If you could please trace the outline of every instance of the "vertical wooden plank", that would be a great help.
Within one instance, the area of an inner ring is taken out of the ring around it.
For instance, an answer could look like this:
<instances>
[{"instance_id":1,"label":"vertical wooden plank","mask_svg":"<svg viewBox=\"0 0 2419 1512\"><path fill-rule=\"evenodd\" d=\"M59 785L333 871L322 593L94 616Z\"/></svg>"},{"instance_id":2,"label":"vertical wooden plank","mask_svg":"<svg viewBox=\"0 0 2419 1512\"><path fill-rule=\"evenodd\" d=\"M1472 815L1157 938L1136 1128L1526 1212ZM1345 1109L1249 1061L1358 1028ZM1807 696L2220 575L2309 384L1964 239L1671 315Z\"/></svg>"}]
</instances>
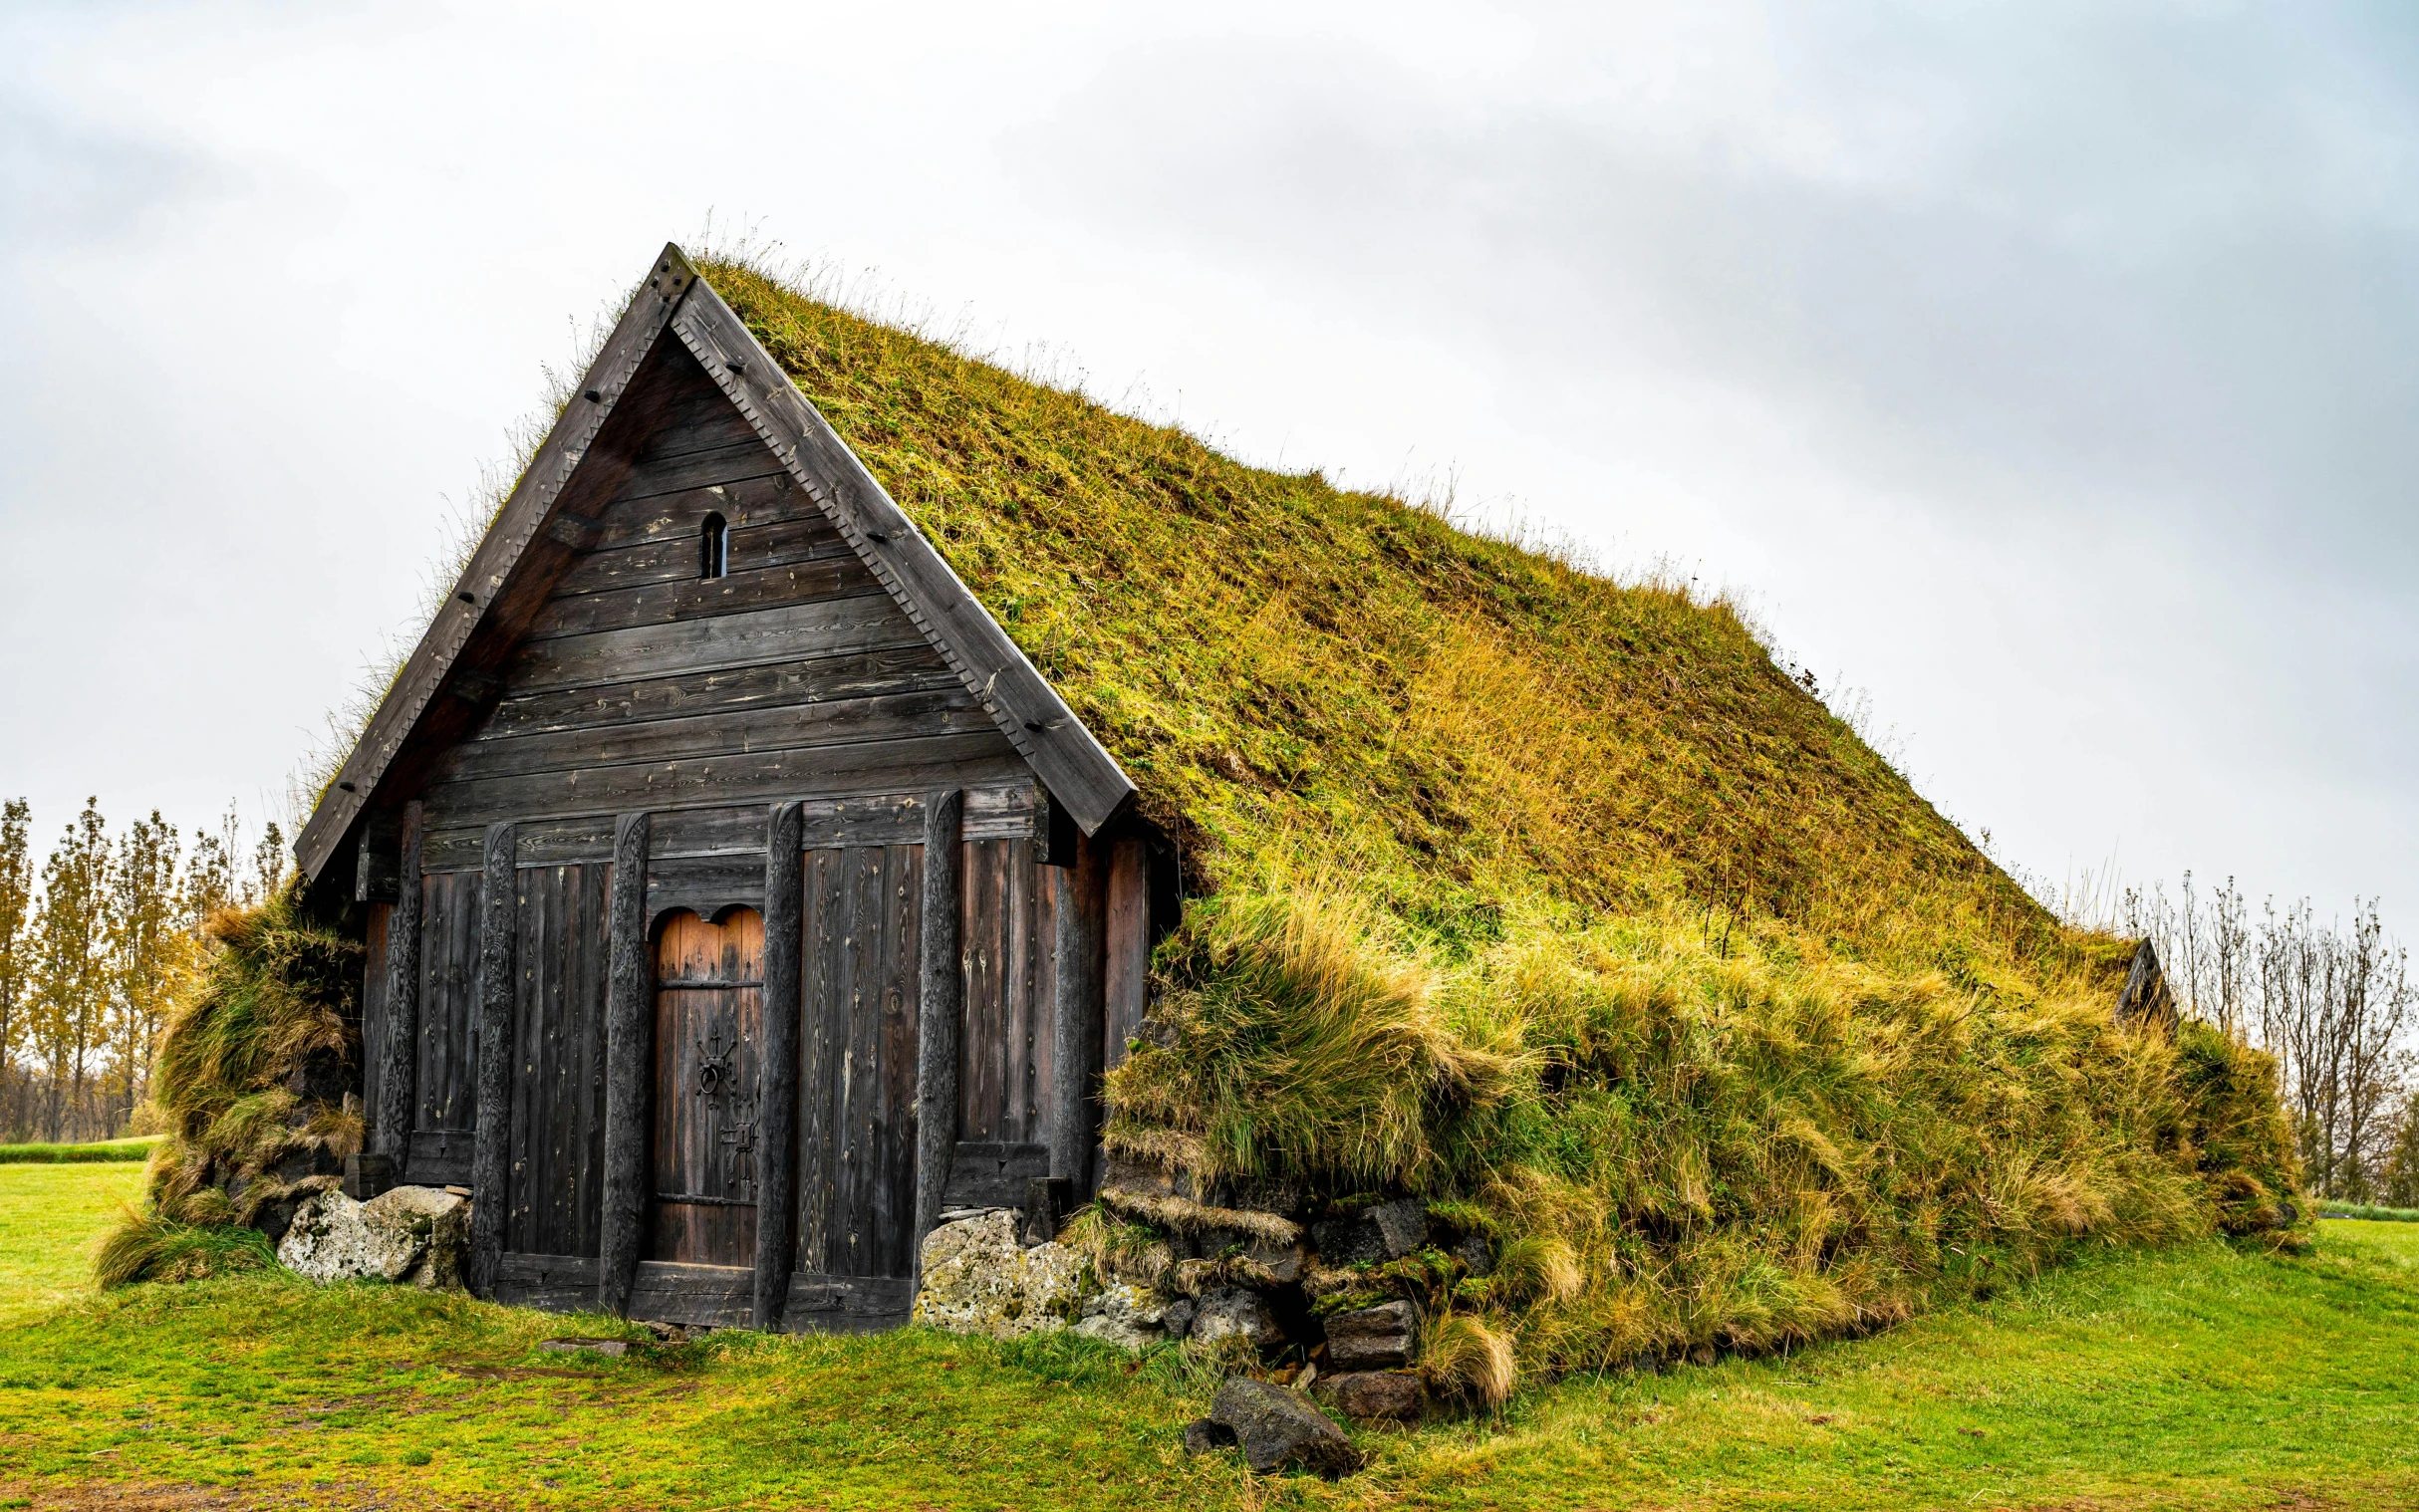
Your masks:
<instances>
[{"instance_id":1,"label":"vertical wooden plank","mask_svg":"<svg viewBox=\"0 0 2419 1512\"><path fill-rule=\"evenodd\" d=\"M1129 1042L1139 1033L1147 1002L1150 938L1149 859L1145 842L1136 836L1117 840L1110 845L1106 885L1104 995L1104 1069L1116 1068L1126 1058Z\"/></svg>"},{"instance_id":2,"label":"vertical wooden plank","mask_svg":"<svg viewBox=\"0 0 2419 1512\"><path fill-rule=\"evenodd\" d=\"M422 807L417 801L405 804L403 821L398 900L388 922L386 973L386 1042L374 1126L375 1148L402 1161L405 1158L418 1111L416 1080L420 1050L421 955L424 890L420 873L423 825Z\"/></svg>"},{"instance_id":3,"label":"vertical wooden plank","mask_svg":"<svg viewBox=\"0 0 2419 1512\"><path fill-rule=\"evenodd\" d=\"M443 1049L448 1027L444 984L451 957L447 907L452 880L449 874L422 878L423 919L419 985L414 995L418 1008L416 1032L410 1043L392 1053L410 1057L410 1073L401 1084L410 1087L411 1110L403 1123L400 1137L407 1139L412 1131L439 1127L432 1115L439 1096Z\"/></svg>"},{"instance_id":4,"label":"vertical wooden plank","mask_svg":"<svg viewBox=\"0 0 2419 1512\"><path fill-rule=\"evenodd\" d=\"M367 1148L376 1153L387 1152L377 1129L382 1103L382 1085L389 1042L387 1005L390 964L388 957L390 923L397 909L395 903L372 903L366 907L361 1062L363 1075L362 1104L367 1122Z\"/></svg>"},{"instance_id":5,"label":"vertical wooden plank","mask_svg":"<svg viewBox=\"0 0 2419 1512\"><path fill-rule=\"evenodd\" d=\"M1072 1179L1079 1193L1089 1195L1095 1123L1092 1106L1102 1027L1103 874L1101 847L1089 837L1078 837L1076 866L1050 871L1057 891L1052 1095L1050 1174Z\"/></svg>"},{"instance_id":6,"label":"vertical wooden plank","mask_svg":"<svg viewBox=\"0 0 2419 1512\"><path fill-rule=\"evenodd\" d=\"M775 803L768 813L760 1073L756 1118L758 1172L753 1323L760 1329L776 1331L781 1327L795 1256L796 1171L800 1017L802 1006L802 935L805 923L801 804Z\"/></svg>"},{"instance_id":7,"label":"vertical wooden plank","mask_svg":"<svg viewBox=\"0 0 2419 1512\"><path fill-rule=\"evenodd\" d=\"M416 1110L407 1123L413 1131L447 1128L447 1083L450 1055L457 1030L453 987L459 970L453 928L457 877L443 873L423 880L425 917L419 1033L412 1086Z\"/></svg>"},{"instance_id":8,"label":"vertical wooden plank","mask_svg":"<svg viewBox=\"0 0 2419 1512\"><path fill-rule=\"evenodd\" d=\"M917 1136L914 1110L920 1060L918 1041L921 991L919 958L922 904L922 848L918 846L882 847L882 988L878 1057L880 1099L876 1117L872 1208L872 1276L905 1277L912 1273L911 1233L915 1219Z\"/></svg>"},{"instance_id":9,"label":"vertical wooden plank","mask_svg":"<svg viewBox=\"0 0 2419 1512\"><path fill-rule=\"evenodd\" d=\"M544 1140L543 1093L537 1067L542 1054L543 1014L545 873L536 870L523 875L516 870L513 884L519 899L511 924L514 929L515 984L508 1019L511 1026L507 1057L507 1121L505 1182L510 1197L499 1250L525 1251L535 1248L535 1216L543 1175L538 1167Z\"/></svg>"},{"instance_id":10,"label":"vertical wooden plank","mask_svg":"<svg viewBox=\"0 0 2419 1512\"><path fill-rule=\"evenodd\" d=\"M457 875L455 911L457 1035L453 1041L448 1097L448 1127L474 1133L476 1122L476 1088L482 979L482 943L490 889L484 871L478 874Z\"/></svg>"},{"instance_id":11,"label":"vertical wooden plank","mask_svg":"<svg viewBox=\"0 0 2419 1512\"><path fill-rule=\"evenodd\" d=\"M578 1118L578 1004L574 989L578 936L576 930L581 875L586 868L575 865L546 869L549 885L546 940L548 977L545 999L545 1145L548 1161L536 1253L573 1254L573 1220L579 1153L576 1136Z\"/></svg>"},{"instance_id":12,"label":"vertical wooden plank","mask_svg":"<svg viewBox=\"0 0 2419 1512\"><path fill-rule=\"evenodd\" d=\"M523 1247L530 1253L568 1254L574 1152L570 1125L573 1112L570 1023L571 914L580 867L558 865L524 875L531 895L532 928L527 932L537 959L524 974L532 979L537 1054L528 1058L532 1079L530 1102L534 1135L529 1148L532 1199L529 1228Z\"/></svg>"},{"instance_id":13,"label":"vertical wooden plank","mask_svg":"<svg viewBox=\"0 0 2419 1512\"><path fill-rule=\"evenodd\" d=\"M1033 941L1034 913L1028 882L1034 871L1030 846L1011 842L990 842L991 865L999 891L999 946L1003 969L1002 1005L1003 1079L993 1138L1011 1142L1039 1141L1029 1129L1031 1109L1038 1100L1031 1082L1037 1028L1034 1010L1038 961Z\"/></svg>"},{"instance_id":14,"label":"vertical wooden plank","mask_svg":"<svg viewBox=\"0 0 2419 1512\"><path fill-rule=\"evenodd\" d=\"M476 1067L476 1117L472 1161L471 1290L479 1296L491 1296L508 1214L512 1135L510 1099L517 972L516 961L517 892L515 867L516 827L510 821L489 826L485 838L480 940Z\"/></svg>"},{"instance_id":15,"label":"vertical wooden plank","mask_svg":"<svg viewBox=\"0 0 2419 1512\"><path fill-rule=\"evenodd\" d=\"M918 1275L921 1239L936 1225L957 1138L961 1024L965 998L960 936L963 792L954 788L930 795L927 801L917 946L919 1010L916 1025L914 1219L907 1235L907 1274Z\"/></svg>"},{"instance_id":16,"label":"vertical wooden plank","mask_svg":"<svg viewBox=\"0 0 2419 1512\"><path fill-rule=\"evenodd\" d=\"M866 846L846 852L849 928L846 951L849 1052L844 1078L846 1118L842 1126L841 1156L847 1194L845 1232L848 1275L874 1275L872 1253L874 1245L873 1210L877 1184L878 1119L881 1087L879 1063L884 982L881 966L881 934L884 917L881 849Z\"/></svg>"},{"instance_id":17,"label":"vertical wooden plank","mask_svg":"<svg viewBox=\"0 0 2419 1512\"><path fill-rule=\"evenodd\" d=\"M466 1134L474 1128L475 1103L473 1093L484 880L481 873L457 873L446 876L441 895L445 949L435 996L442 1009L435 1026L422 1025L433 1074L423 1077L419 1128Z\"/></svg>"},{"instance_id":18,"label":"vertical wooden plank","mask_svg":"<svg viewBox=\"0 0 2419 1512\"><path fill-rule=\"evenodd\" d=\"M653 976L646 906L649 816L639 813L619 817L607 917L610 939L607 1008L606 1098L603 1180L600 1217L599 1309L615 1316L625 1315L639 1259L647 1206L647 1149L652 1062Z\"/></svg>"},{"instance_id":19,"label":"vertical wooden plank","mask_svg":"<svg viewBox=\"0 0 2419 1512\"><path fill-rule=\"evenodd\" d=\"M1010 856L1025 916L1023 948L1029 971L1025 1038L1026 1068L1023 1086L1025 1141L1046 1143L1050 1140L1051 1091L1056 1084L1054 1019L1058 976L1056 920L1059 888L1055 880L1064 869L1046 867L1031 856Z\"/></svg>"},{"instance_id":20,"label":"vertical wooden plank","mask_svg":"<svg viewBox=\"0 0 2419 1512\"><path fill-rule=\"evenodd\" d=\"M847 913L843 850L818 850L811 853L807 981L805 986L804 1055L799 1178L802 1190L799 1270L832 1274L840 1259L841 1189L841 1121L845 1110L840 1095L846 1056L845 965Z\"/></svg>"},{"instance_id":21,"label":"vertical wooden plank","mask_svg":"<svg viewBox=\"0 0 2419 1512\"><path fill-rule=\"evenodd\" d=\"M611 866L588 865L580 869L579 904L571 939L574 965L570 995L576 1018L579 1048L574 1081L574 1168L572 1229L559 1253L588 1256L599 1254L599 1217L604 1159L605 1038L605 964L611 940L606 924Z\"/></svg>"},{"instance_id":22,"label":"vertical wooden plank","mask_svg":"<svg viewBox=\"0 0 2419 1512\"><path fill-rule=\"evenodd\" d=\"M975 841L960 844L960 953L963 971L958 1138L989 1141L1006 1137L996 1132L1007 1096L1008 1046L1005 958L1001 947L1000 875L991 858L995 843Z\"/></svg>"}]
</instances>

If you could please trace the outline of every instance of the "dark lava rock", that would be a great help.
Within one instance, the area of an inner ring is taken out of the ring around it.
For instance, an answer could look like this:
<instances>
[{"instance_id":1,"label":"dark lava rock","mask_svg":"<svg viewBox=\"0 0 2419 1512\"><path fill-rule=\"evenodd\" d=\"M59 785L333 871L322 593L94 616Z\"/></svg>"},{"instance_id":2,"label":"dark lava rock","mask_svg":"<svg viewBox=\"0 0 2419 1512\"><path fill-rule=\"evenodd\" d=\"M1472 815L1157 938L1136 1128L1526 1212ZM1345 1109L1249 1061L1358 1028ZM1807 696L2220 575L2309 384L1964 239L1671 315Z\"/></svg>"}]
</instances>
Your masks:
<instances>
[{"instance_id":1,"label":"dark lava rock","mask_svg":"<svg viewBox=\"0 0 2419 1512\"><path fill-rule=\"evenodd\" d=\"M1452 1254L1474 1276L1485 1276L1491 1273L1493 1261L1490 1243L1484 1235L1474 1233L1463 1238L1453 1247Z\"/></svg>"},{"instance_id":2,"label":"dark lava rock","mask_svg":"<svg viewBox=\"0 0 2419 1512\"><path fill-rule=\"evenodd\" d=\"M1163 1316L1163 1327L1169 1338L1181 1339L1189 1333L1193 1325L1197 1309L1194 1301L1187 1298L1180 1298L1165 1309Z\"/></svg>"},{"instance_id":3,"label":"dark lava rock","mask_svg":"<svg viewBox=\"0 0 2419 1512\"><path fill-rule=\"evenodd\" d=\"M1300 1281L1304 1270L1305 1254L1300 1244L1281 1245L1265 1240L1257 1240L1245 1249L1243 1257L1265 1275L1265 1284L1284 1286L1294 1285Z\"/></svg>"},{"instance_id":4,"label":"dark lava rock","mask_svg":"<svg viewBox=\"0 0 2419 1512\"><path fill-rule=\"evenodd\" d=\"M1422 1247L1426 1239L1426 1203L1418 1198L1402 1198L1382 1205L1370 1212L1367 1217L1380 1231L1387 1258L1396 1260Z\"/></svg>"},{"instance_id":5,"label":"dark lava rock","mask_svg":"<svg viewBox=\"0 0 2419 1512\"><path fill-rule=\"evenodd\" d=\"M297 1150L275 1165L272 1173L280 1182L291 1183L322 1175L341 1175L343 1168L342 1159L324 1147L316 1145Z\"/></svg>"},{"instance_id":6,"label":"dark lava rock","mask_svg":"<svg viewBox=\"0 0 2419 1512\"><path fill-rule=\"evenodd\" d=\"M1211 1418L1200 1418L1187 1425L1184 1435L1184 1450L1191 1455L1207 1454L1218 1448L1235 1445L1237 1439L1233 1430Z\"/></svg>"},{"instance_id":7,"label":"dark lava rock","mask_svg":"<svg viewBox=\"0 0 2419 1512\"><path fill-rule=\"evenodd\" d=\"M1409 1302L1398 1300L1375 1307L1330 1315L1324 1320L1330 1362L1337 1372L1362 1372L1398 1368L1410 1364L1417 1319Z\"/></svg>"},{"instance_id":8,"label":"dark lava rock","mask_svg":"<svg viewBox=\"0 0 2419 1512\"><path fill-rule=\"evenodd\" d=\"M1313 1241L1323 1263L1330 1267L1339 1268L1362 1263L1380 1263L1388 1259L1384 1234L1375 1223L1365 1218L1321 1220L1313 1229Z\"/></svg>"},{"instance_id":9,"label":"dark lava rock","mask_svg":"<svg viewBox=\"0 0 2419 1512\"><path fill-rule=\"evenodd\" d=\"M1336 1424L1297 1392L1267 1383L1237 1377L1226 1380L1213 1401L1209 1420L1227 1428L1241 1445L1247 1463L1254 1472L1265 1474L1290 1466L1305 1469L1330 1478L1360 1469L1363 1459Z\"/></svg>"},{"instance_id":10,"label":"dark lava rock","mask_svg":"<svg viewBox=\"0 0 2419 1512\"><path fill-rule=\"evenodd\" d=\"M1324 1263L1332 1268L1364 1263L1379 1263L1407 1256L1426 1242L1426 1204L1415 1198L1403 1198L1380 1205L1360 1217L1327 1219L1313 1226L1313 1239Z\"/></svg>"},{"instance_id":11,"label":"dark lava rock","mask_svg":"<svg viewBox=\"0 0 2419 1512\"><path fill-rule=\"evenodd\" d=\"M1417 1423L1425 1413L1425 1389L1418 1375L1406 1372L1361 1372L1319 1377L1312 1387L1314 1396L1357 1421L1392 1420Z\"/></svg>"}]
</instances>

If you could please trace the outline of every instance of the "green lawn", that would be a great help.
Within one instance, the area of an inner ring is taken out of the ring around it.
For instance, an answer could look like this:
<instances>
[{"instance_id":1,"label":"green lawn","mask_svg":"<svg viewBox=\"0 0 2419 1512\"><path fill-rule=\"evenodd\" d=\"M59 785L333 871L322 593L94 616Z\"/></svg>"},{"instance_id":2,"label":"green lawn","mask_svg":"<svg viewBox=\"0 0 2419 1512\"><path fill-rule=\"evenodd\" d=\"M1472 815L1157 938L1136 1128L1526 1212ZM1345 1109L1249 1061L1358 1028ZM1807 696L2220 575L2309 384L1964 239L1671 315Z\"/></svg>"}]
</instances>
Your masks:
<instances>
[{"instance_id":1,"label":"green lawn","mask_svg":"<svg viewBox=\"0 0 2419 1512\"><path fill-rule=\"evenodd\" d=\"M172 1493L205 1486L236 1504L420 1506L1244 1507L1311 1505L1481 1508L2397 1507L2419 1502L2419 1224L2329 1222L2313 1257L2287 1260L2219 1245L2077 1264L2021 1294L1788 1359L1571 1382L1521 1396L1501 1421L1367 1436L1373 1469L1334 1486L1300 1478L1254 1484L1231 1456L1187 1461L1178 1434L1206 1390L1166 1357L1138 1365L1090 1345L1005 1347L917 1331L868 1340L762 1340L737 1335L616 1363L534 1353L545 1336L618 1328L362 1285L321 1290L265 1276L58 1300L96 1230L140 1176L132 1166L0 1168L0 1498L79 1507L105 1491Z\"/></svg>"},{"instance_id":2,"label":"green lawn","mask_svg":"<svg viewBox=\"0 0 2419 1512\"><path fill-rule=\"evenodd\" d=\"M0 1323L12 1323L47 1311L75 1295L89 1292L91 1246L126 1203L135 1201L142 1192L144 1169L140 1163L106 1162L94 1164L0 1164Z\"/></svg>"},{"instance_id":3,"label":"green lawn","mask_svg":"<svg viewBox=\"0 0 2419 1512\"><path fill-rule=\"evenodd\" d=\"M159 1141L156 1136L136 1135L117 1139L71 1143L37 1143L0 1144L0 1164L16 1163L109 1162L145 1160Z\"/></svg>"}]
</instances>

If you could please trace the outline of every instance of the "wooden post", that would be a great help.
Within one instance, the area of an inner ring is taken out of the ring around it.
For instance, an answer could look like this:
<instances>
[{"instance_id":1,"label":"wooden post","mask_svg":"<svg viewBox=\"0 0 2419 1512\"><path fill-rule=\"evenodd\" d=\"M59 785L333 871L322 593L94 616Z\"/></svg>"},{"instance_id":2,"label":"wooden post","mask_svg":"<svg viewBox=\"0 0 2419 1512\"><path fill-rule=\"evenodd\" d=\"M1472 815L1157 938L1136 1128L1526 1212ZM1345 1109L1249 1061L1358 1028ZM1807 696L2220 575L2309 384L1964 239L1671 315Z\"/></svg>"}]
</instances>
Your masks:
<instances>
[{"instance_id":1,"label":"wooden post","mask_svg":"<svg viewBox=\"0 0 2419 1512\"><path fill-rule=\"evenodd\" d=\"M936 1224L949 1179L958 1124L960 1022L964 1005L960 941L963 792L950 788L928 796L925 824L920 942L920 1008L918 1029L917 1134L915 1212L911 1241L911 1268L921 1282L921 1242Z\"/></svg>"},{"instance_id":2,"label":"wooden post","mask_svg":"<svg viewBox=\"0 0 2419 1512\"><path fill-rule=\"evenodd\" d=\"M757 1109L757 1212L753 1323L760 1330L777 1331L782 1324L795 1257L797 1127L800 1028L802 1020L803 805L787 801L771 805L768 819L765 890L762 1032Z\"/></svg>"},{"instance_id":3,"label":"wooden post","mask_svg":"<svg viewBox=\"0 0 2419 1512\"><path fill-rule=\"evenodd\" d=\"M475 1295L490 1297L499 1266L509 1208L512 1130L510 1096L517 980L516 957L517 913L516 825L503 822L488 826L484 842L476 1067L476 1118L471 1174L473 1197L470 1286Z\"/></svg>"},{"instance_id":4,"label":"wooden post","mask_svg":"<svg viewBox=\"0 0 2419 1512\"><path fill-rule=\"evenodd\" d=\"M407 1176L410 1135L416 1121L416 1074L419 1046L419 1004L422 903L421 862L423 823L421 803L406 803L402 824L399 893L388 923L387 943L386 1044L374 1133L374 1150L393 1159L400 1175Z\"/></svg>"},{"instance_id":5,"label":"wooden post","mask_svg":"<svg viewBox=\"0 0 2419 1512\"><path fill-rule=\"evenodd\" d=\"M1089 1195L1094 1134L1093 1085L1100 1062L1104 991L1103 869L1101 848L1089 837L1078 837L1074 867L1053 870L1059 890L1055 912L1056 944L1056 999L1054 1005L1050 1174L1070 1178L1078 1202Z\"/></svg>"},{"instance_id":6,"label":"wooden post","mask_svg":"<svg viewBox=\"0 0 2419 1512\"><path fill-rule=\"evenodd\" d=\"M647 887L650 818L645 812L618 819L608 911L609 962L603 1191L601 1214L599 1309L623 1317L636 1276L649 1196L647 1167L653 1040L652 962L648 936Z\"/></svg>"}]
</instances>

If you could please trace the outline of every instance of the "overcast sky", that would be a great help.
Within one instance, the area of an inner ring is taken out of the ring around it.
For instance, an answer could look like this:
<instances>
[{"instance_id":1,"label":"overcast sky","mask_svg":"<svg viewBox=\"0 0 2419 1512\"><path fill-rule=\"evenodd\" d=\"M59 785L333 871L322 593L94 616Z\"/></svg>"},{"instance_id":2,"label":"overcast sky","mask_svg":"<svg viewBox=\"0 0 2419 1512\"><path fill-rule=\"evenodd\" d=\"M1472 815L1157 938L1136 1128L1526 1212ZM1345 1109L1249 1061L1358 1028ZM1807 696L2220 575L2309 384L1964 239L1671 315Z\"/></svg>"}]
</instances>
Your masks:
<instances>
[{"instance_id":1,"label":"overcast sky","mask_svg":"<svg viewBox=\"0 0 2419 1512\"><path fill-rule=\"evenodd\" d=\"M2114 861L2131 879L2236 873L2258 893L2384 896L2389 920L2419 917L2419 13L2391 5L1655 6L1089 7L147 6L11 2L0 28L0 793L29 796L46 840L90 792L116 821L152 806L194 825L234 800L269 814L299 753L388 637L415 638L426 562L558 363L667 239L740 230L1126 407L1178 420L1234 452L1375 486L1453 486L1461 509L1580 542L1615 567L1664 560L1748 602L1783 651L1868 701L1924 792L2010 863L2055 880Z\"/></svg>"}]
</instances>

